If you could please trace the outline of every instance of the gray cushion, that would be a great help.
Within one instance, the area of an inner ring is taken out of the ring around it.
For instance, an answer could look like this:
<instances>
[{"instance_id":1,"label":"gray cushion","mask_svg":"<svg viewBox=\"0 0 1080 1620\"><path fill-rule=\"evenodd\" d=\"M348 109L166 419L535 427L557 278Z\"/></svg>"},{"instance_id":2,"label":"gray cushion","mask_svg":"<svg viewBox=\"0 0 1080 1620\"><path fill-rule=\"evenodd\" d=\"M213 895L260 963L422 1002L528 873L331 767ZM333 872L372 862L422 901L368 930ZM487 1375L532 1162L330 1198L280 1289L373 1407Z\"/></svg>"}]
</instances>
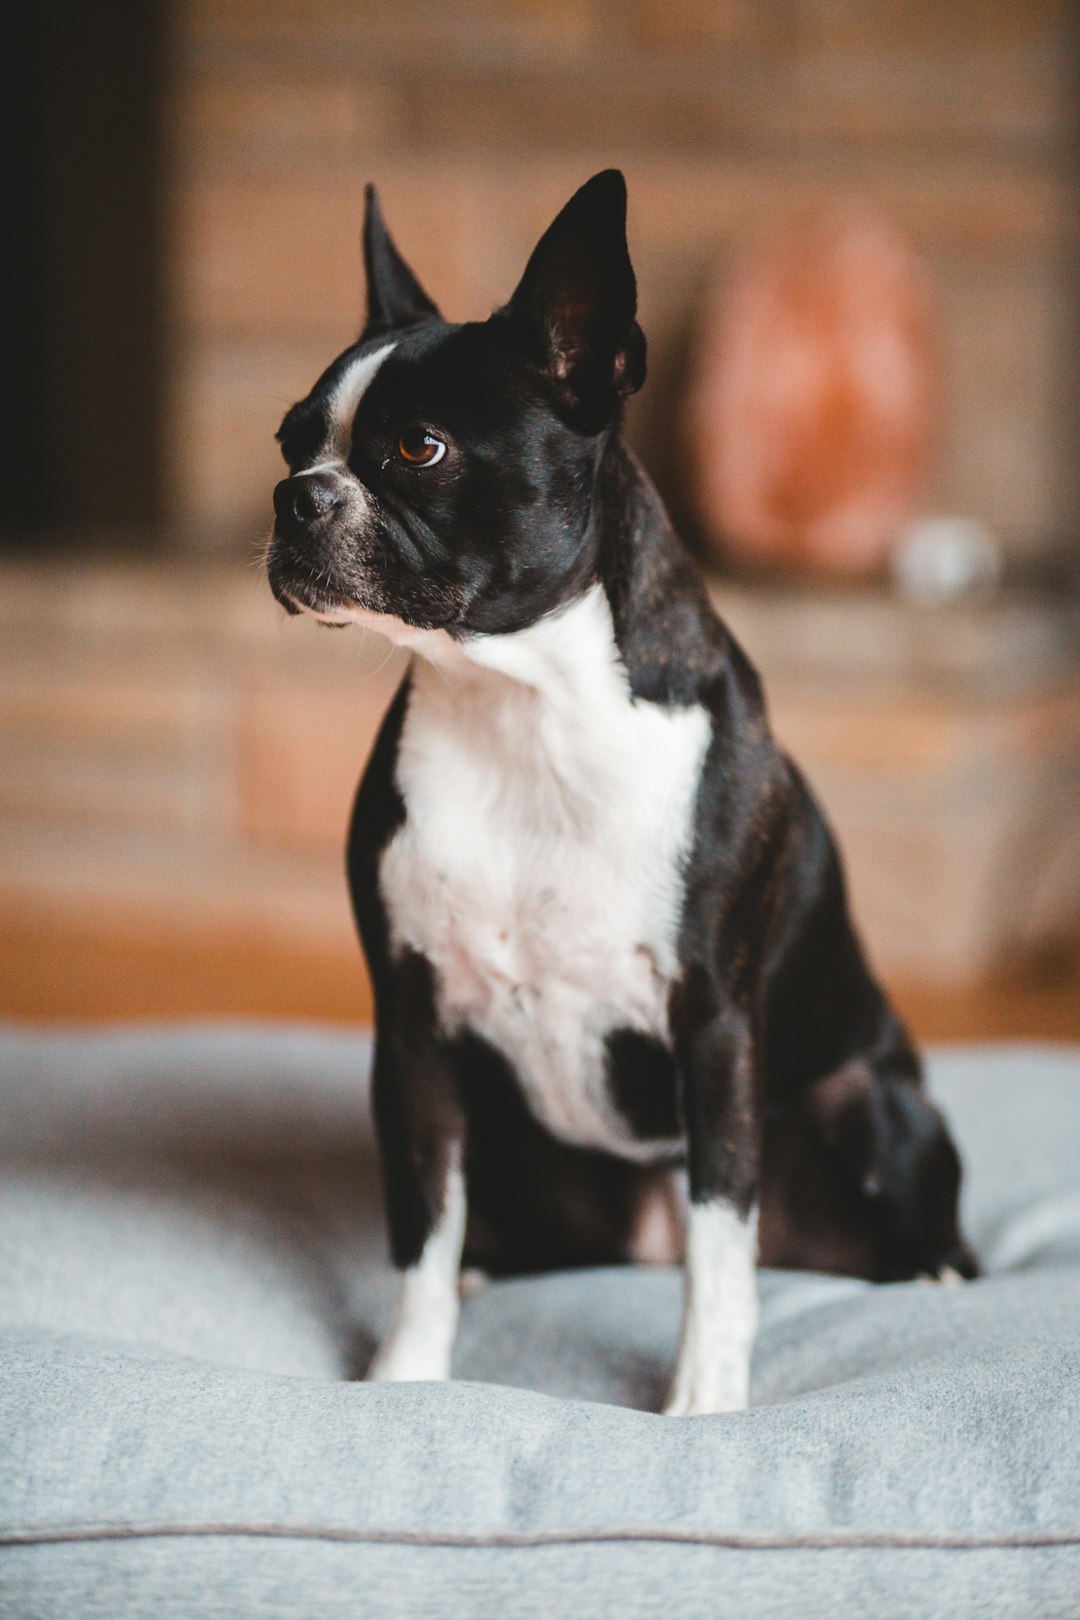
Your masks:
<instances>
[{"instance_id":1,"label":"gray cushion","mask_svg":"<svg viewBox=\"0 0 1080 1620\"><path fill-rule=\"evenodd\" d=\"M490 1283L466 1301L452 1385L370 1386L355 1381L387 1316L389 1281L364 1086L368 1049L362 1038L311 1031L236 1027L41 1036L12 1031L0 1040L0 1613L23 1617L386 1616L863 1616L1077 1616L1080 1606L1080 1055L1055 1049L971 1049L937 1054L932 1086L952 1119L967 1159L966 1222L989 1275L966 1287L874 1286L820 1275L765 1273L751 1412L674 1421L653 1415L673 1364L681 1280L669 1269L611 1269Z\"/></svg>"}]
</instances>

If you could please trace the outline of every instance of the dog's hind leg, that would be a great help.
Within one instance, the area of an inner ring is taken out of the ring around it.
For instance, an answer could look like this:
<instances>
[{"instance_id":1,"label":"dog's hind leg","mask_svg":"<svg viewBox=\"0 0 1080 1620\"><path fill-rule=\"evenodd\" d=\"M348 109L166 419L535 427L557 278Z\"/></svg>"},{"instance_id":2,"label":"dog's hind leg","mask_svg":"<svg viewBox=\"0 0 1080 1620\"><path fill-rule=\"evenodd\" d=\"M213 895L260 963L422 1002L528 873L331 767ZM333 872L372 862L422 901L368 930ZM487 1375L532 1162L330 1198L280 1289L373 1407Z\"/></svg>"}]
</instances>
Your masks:
<instances>
[{"instance_id":1,"label":"dog's hind leg","mask_svg":"<svg viewBox=\"0 0 1080 1620\"><path fill-rule=\"evenodd\" d=\"M882 1072L871 1059L855 1059L809 1087L766 1122L762 1174L761 1261L766 1265L831 1271L882 1281L898 1281L926 1275L945 1280L975 1276L978 1267L958 1230L959 1159L943 1119L914 1076Z\"/></svg>"}]
</instances>

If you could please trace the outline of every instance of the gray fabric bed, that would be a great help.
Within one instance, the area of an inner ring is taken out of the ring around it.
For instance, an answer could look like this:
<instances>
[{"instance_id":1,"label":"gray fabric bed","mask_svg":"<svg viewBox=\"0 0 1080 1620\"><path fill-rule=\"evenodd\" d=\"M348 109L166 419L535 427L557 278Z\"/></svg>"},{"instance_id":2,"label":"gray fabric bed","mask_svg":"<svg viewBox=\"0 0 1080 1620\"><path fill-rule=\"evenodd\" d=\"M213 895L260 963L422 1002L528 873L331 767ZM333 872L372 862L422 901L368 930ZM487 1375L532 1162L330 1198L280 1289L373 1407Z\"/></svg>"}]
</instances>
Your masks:
<instances>
[{"instance_id":1,"label":"gray fabric bed","mask_svg":"<svg viewBox=\"0 0 1080 1620\"><path fill-rule=\"evenodd\" d=\"M0 1037L0 1615L202 1620L206 1617L635 1617L1080 1616L1080 1054L1058 1049L960 1049L935 1056L932 1087L952 1119L968 1163L966 1220L988 1276L967 1287L874 1286L816 1275L765 1273L751 1412L675 1421L654 1416L675 1353L680 1281L675 1271L614 1269L490 1283L466 1301L452 1385L369 1386L356 1382L389 1306L389 1283L364 1089L367 1049L362 1038L307 1030L233 1027Z\"/></svg>"}]
</instances>

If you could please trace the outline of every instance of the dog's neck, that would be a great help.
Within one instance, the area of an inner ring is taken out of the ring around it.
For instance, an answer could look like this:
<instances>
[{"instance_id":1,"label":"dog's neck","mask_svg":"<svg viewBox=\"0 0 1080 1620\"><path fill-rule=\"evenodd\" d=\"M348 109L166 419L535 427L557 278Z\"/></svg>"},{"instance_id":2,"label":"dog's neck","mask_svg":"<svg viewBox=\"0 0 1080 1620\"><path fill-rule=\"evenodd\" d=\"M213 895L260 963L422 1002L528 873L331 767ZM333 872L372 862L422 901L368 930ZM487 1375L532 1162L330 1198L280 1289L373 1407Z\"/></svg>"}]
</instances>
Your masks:
<instances>
[{"instance_id":1,"label":"dog's neck","mask_svg":"<svg viewBox=\"0 0 1080 1620\"><path fill-rule=\"evenodd\" d=\"M422 779L432 791L417 794L413 814L433 796L460 800L466 819L500 807L493 822L514 844L551 850L566 840L600 850L636 825L640 803L666 791L661 784L696 779L709 734L709 715L701 706L674 707L634 699L628 670L618 650L610 604L598 580L571 603L526 630L456 646L446 661L416 661L401 742L399 781L414 792Z\"/></svg>"},{"instance_id":2,"label":"dog's neck","mask_svg":"<svg viewBox=\"0 0 1080 1620\"><path fill-rule=\"evenodd\" d=\"M611 611L602 585L596 580L580 595L525 629L501 635L476 636L456 641L446 637L418 646L412 672L413 701L440 715L449 727L458 716L477 745L488 749L512 738L516 748L531 735L540 751L564 748L582 726L592 731L598 711L610 714L630 705L631 695L626 672L618 653Z\"/></svg>"},{"instance_id":3,"label":"dog's neck","mask_svg":"<svg viewBox=\"0 0 1080 1620\"><path fill-rule=\"evenodd\" d=\"M631 451L616 437L600 465L597 487L599 538L597 569L610 605L617 644L635 697L677 706L701 701L730 671L732 658L744 662L730 635L711 609L699 570L674 529L657 491Z\"/></svg>"}]
</instances>

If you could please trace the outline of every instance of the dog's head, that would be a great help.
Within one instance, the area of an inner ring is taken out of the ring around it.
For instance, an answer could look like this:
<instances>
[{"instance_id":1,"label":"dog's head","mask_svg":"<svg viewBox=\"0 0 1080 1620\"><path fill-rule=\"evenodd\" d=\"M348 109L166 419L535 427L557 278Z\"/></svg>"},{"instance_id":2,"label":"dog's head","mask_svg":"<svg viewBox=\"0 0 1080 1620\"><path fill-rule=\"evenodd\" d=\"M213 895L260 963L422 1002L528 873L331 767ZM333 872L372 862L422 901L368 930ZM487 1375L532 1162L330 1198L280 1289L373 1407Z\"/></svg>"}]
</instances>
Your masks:
<instances>
[{"instance_id":1,"label":"dog's head","mask_svg":"<svg viewBox=\"0 0 1080 1620\"><path fill-rule=\"evenodd\" d=\"M541 238L510 301L485 321L456 325L446 322L397 251L386 229L374 191L368 188L364 238L369 317L360 339L332 362L306 397L287 412L277 436L290 474L274 489L275 528L267 557L273 594L290 612L309 611L327 623L371 622L407 641L410 631L443 629L453 637L512 631L532 623L585 588L595 569L596 538L592 499L599 461L624 399L644 381L646 343L635 320L636 290L625 235L626 192L621 174L605 170L578 191Z\"/></svg>"}]
</instances>

